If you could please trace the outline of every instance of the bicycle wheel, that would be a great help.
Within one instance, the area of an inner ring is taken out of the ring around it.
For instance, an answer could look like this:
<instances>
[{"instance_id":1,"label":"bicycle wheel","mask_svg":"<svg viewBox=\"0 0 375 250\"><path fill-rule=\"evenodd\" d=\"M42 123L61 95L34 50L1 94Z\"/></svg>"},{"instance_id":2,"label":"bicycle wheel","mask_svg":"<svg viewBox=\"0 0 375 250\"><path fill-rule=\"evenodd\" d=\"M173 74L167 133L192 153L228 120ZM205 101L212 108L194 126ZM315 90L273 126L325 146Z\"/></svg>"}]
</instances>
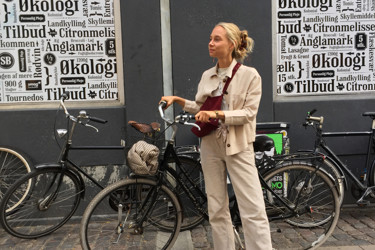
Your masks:
<instances>
[{"instance_id":1,"label":"bicycle wheel","mask_svg":"<svg viewBox=\"0 0 375 250\"><path fill-rule=\"evenodd\" d=\"M107 187L95 196L93 200L88 205L83 215L80 228L81 247L85 249L169 249L174 243L177 238L181 226L182 216L181 208L177 198L171 190L164 185L158 186L155 181L147 179L125 179L117 182ZM173 229L171 230L161 231L153 224L157 222Z\"/></svg>"},{"instance_id":2,"label":"bicycle wheel","mask_svg":"<svg viewBox=\"0 0 375 250\"><path fill-rule=\"evenodd\" d=\"M332 233L337 223L340 210L339 198L336 186L328 175L312 166L299 164L280 167L267 173L264 179L269 187L276 193L276 195L265 189L264 190L264 195L267 213L270 221L272 240L279 246L287 245L290 247L291 243L296 249L315 249L324 243ZM283 202L289 205L296 213L295 215Z\"/></svg>"},{"instance_id":3,"label":"bicycle wheel","mask_svg":"<svg viewBox=\"0 0 375 250\"><path fill-rule=\"evenodd\" d=\"M9 189L11 185L17 181L17 180L25 175L30 172L32 167L31 160L24 154L20 152L8 147L0 146L0 200L2 200L5 192ZM24 199L26 199L32 187L32 183L31 182L26 185L24 190L22 194L17 199L13 200L13 205L8 208L7 212L9 212L16 208Z\"/></svg>"},{"instance_id":4,"label":"bicycle wheel","mask_svg":"<svg viewBox=\"0 0 375 250\"><path fill-rule=\"evenodd\" d=\"M196 198L200 208L207 212L207 200L205 191L205 187L203 173L201 165L199 161L191 158L183 156L179 156L179 160L181 164L181 166L177 168L176 174L178 179L185 184L187 188L191 191L194 197ZM167 178L172 185L178 197L183 209L183 221L181 227L181 231L190 230L203 222L204 218L205 219L203 214L199 212L193 203L184 190L181 185L174 185L177 183L174 176L170 173L167 172ZM169 166L172 168L174 166Z\"/></svg>"},{"instance_id":5,"label":"bicycle wheel","mask_svg":"<svg viewBox=\"0 0 375 250\"><path fill-rule=\"evenodd\" d=\"M369 179L369 184L370 186L374 186L375 184L375 158L372 163L371 168L369 174L368 181ZM371 193L370 196L370 197L375 198L375 194Z\"/></svg>"},{"instance_id":6,"label":"bicycle wheel","mask_svg":"<svg viewBox=\"0 0 375 250\"><path fill-rule=\"evenodd\" d=\"M53 168L46 168L48 169L35 170L18 180L5 194L2 202L0 206L0 213L1 211L0 221L6 231L14 236L27 239L37 238L51 233L59 228L70 219L78 207L82 190L80 183L74 173L65 170ZM33 187L28 197L15 209L10 212L6 212L9 207L13 206L13 201L18 197L24 193L25 187L32 181Z\"/></svg>"},{"instance_id":7,"label":"bicycle wheel","mask_svg":"<svg viewBox=\"0 0 375 250\"><path fill-rule=\"evenodd\" d=\"M311 227L316 227L321 225L327 222L331 219L331 217L327 215L326 218L322 217L321 220L315 219L317 220L307 222L303 220L295 220L294 218L285 220L289 223L296 226L308 228ZM340 195L340 182L342 185L343 183L341 178L341 183L338 179L334 179L339 176L335 176L337 177L331 176L339 173L337 169L334 166L333 168L331 163L325 160L324 165L326 167L332 167L332 168L329 172L324 169L319 169L323 172L328 175L330 179L334 182L335 182L336 189L338 192L339 199L339 203L340 207L341 207L343 199L343 195ZM303 164L304 163L300 163L303 165L307 165L307 163Z\"/></svg>"}]
</instances>

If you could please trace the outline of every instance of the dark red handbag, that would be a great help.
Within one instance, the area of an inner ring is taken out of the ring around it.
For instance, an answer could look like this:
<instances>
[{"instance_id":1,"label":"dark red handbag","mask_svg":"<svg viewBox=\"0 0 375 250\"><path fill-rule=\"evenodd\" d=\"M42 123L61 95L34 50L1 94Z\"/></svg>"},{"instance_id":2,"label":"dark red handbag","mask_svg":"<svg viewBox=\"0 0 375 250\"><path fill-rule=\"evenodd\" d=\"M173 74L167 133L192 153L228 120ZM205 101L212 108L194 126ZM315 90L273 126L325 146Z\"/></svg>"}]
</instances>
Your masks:
<instances>
[{"instance_id":1,"label":"dark red handbag","mask_svg":"<svg viewBox=\"0 0 375 250\"><path fill-rule=\"evenodd\" d=\"M221 110L221 108L224 92L225 94L230 82L241 65L240 63L237 63L233 69L231 78L228 78L224 87L223 92L220 96L210 97L208 97L202 105L200 109L202 111L206 111ZM197 127L193 127L191 130L195 135L199 137L203 137L207 135L218 128L219 120L220 119L210 119L210 121L206 123L198 121L194 122L200 127L199 131Z\"/></svg>"}]
</instances>

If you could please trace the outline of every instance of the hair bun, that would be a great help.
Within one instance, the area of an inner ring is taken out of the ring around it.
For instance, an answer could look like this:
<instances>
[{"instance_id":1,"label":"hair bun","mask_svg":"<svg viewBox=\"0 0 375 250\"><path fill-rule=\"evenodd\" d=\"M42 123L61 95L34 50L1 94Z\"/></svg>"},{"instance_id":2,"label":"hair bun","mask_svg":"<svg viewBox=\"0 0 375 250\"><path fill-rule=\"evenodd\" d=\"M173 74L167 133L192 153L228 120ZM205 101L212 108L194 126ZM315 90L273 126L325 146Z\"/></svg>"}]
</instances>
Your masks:
<instances>
[{"instance_id":1,"label":"hair bun","mask_svg":"<svg viewBox=\"0 0 375 250\"><path fill-rule=\"evenodd\" d=\"M241 43L239 47L239 50L243 50L246 49L248 44L247 39L247 34L243 32L242 31L241 38Z\"/></svg>"}]
</instances>

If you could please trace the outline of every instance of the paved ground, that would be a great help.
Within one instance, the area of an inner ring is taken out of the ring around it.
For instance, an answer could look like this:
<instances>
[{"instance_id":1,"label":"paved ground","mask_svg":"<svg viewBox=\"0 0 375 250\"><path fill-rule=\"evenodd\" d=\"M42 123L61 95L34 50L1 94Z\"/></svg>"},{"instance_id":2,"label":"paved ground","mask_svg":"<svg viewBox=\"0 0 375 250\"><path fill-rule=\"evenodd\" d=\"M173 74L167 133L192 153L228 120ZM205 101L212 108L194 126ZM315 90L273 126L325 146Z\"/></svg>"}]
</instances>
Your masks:
<instances>
[{"instance_id":1,"label":"paved ground","mask_svg":"<svg viewBox=\"0 0 375 250\"><path fill-rule=\"evenodd\" d=\"M375 207L369 208L347 207L342 209L339 222L334 232L324 245L319 249L326 250L375 250ZM33 240L26 240L15 238L7 234L4 230L0 229L0 249L6 249L39 250L44 249L48 250L63 249L81 249L79 241L79 225L70 223L48 236ZM213 249L210 226L206 223L190 231L181 233L174 249L182 250L199 249Z\"/></svg>"}]
</instances>

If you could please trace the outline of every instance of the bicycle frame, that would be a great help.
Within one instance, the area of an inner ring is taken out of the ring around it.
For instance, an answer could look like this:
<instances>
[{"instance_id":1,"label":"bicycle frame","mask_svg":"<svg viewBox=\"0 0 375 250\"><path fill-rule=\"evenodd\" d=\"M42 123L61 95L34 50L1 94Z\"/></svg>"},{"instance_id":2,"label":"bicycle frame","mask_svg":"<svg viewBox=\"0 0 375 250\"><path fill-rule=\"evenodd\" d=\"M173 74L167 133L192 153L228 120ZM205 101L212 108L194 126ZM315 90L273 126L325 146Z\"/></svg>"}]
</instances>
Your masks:
<instances>
[{"instance_id":1,"label":"bicycle frame","mask_svg":"<svg viewBox=\"0 0 375 250\"><path fill-rule=\"evenodd\" d=\"M199 198L203 198L207 202L207 198L200 188L195 185L193 181L189 178L181 164L175 150L174 143L174 135L176 135L177 130L177 126L171 122L167 128L172 127L174 131L172 136L168 143L166 148L164 154L160 167L161 173L167 172L171 174L174 178L178 185L180 185L194 205L194 206L204 217L207 221L209 218L207 212L202 209L198 200ZM306 211L297 211L298 204L297 206L292 206L283 200L265 181L259 172L259 177L263 188L270 192L274 196L276 200L280 201L290 212L286 217L285 214L269 217L269 221L291 218L303 212L308 212ZM316 168L316 169L312 176L320 169L321 164L325 159L320 155L309 155L303 156L299 155L291 158L291 155L286 155L283 157L277 157L274 162L275 167L279 163L288 161L309 160ZM199 194L199 197L196 197L190 190L185 183L181 181L175 169L171 168L168 164L170 159L174 160L178 167L194 188ZM238 202L234 199L234 204L230 207L232 218L232 220L237 211L236 208ZM164 178L165 175L157 179L160 180L160 185L167 183L168 186L174 186L169 181ZM310 175L305 181L303 187L307 187L311 177ZM299 193L296 200L296 205L299 202L301 193ZM235 220L233 220L234 226L236 226Z\"/></svg>"},{"instance_id":2,"label":"bicycle frame","mask_svg":"<svg viewBox=\"0 0 375 250\"><path fill-rule=\"evenodd\" d=\"M208 216L207 211L203 210L198 198L202 198L206 203L207 198L200 188L196 186L194 182L189 176L186 171L182 166L181 162L180 162L176 152L175 151L172 140L167 145L164 155L164 157L161 163L161 168L162 172L166 171L173 176L175 181L177 181L177 185L181 186L184 191L197 209L204 217L208 221ZM177 171L168 165L169 159L174 159L174 163L176 163L179 169L189 182L192 187L196 190L200 197L197 198L190 190L185 183L181 181L181 179L178 175ZM168 183L168 186L174 186L165 178L160 178L160 180L163 180Z\"/></svg>"},{"instance_id":3,"label":"bicycle frame","mask_svg":"<svg viewBox=\"0 0 375 250\"><path fill-rule=\"evenodd\" d=\"M353 174L350 170L340 159L333 151L324 141L325 140L321 140L321 142L319 145L327 154L330 158L332 160L340 167L340 169L344 171L344 173L352 179L360 189L365 190L369 185L369 179L368 179L370 175L367 175L365 179L365 183L362 182L358 177ZM370 165L370 161L372 142L373 142L374 130L371 131L359 132L326 132L322 133L322 137L339 137L350 136L348 137L355 136L369 136L369 140L367 153L366 157L365 168L371 170L368 172L372 173L375 161Z\"/></svg>"},{"instance_id":4,"label":"bicycle frame","mask_svg":"<svg viewBox=\"0 0 375 250\"><path fill-rule=\"evenodd\" d=\"M99 150L124 150L126 146L73 146L72 141L73 135L77 124L81 123L81 119L87 119L101 123L105 123L106 121L93 117L87 117L85 111L80 112L79 116L75 117L71 116L68 112L64 104L64 96L62 96L60 103L66 115L67 119L72 121L72 124L69 130L69 134L68 134L63 146L59 157L57 163L46 163L35 166L35 169L52 168L60 168L73 173L78 179L80 183L81 191L81 198L84 198L85 192L85 184L83 179L81 173L101 189L105 188L96 180L91 176L85 172L82 168L69 159L69 151L82 150L86 151ZM57 195L60 184L59 184L56 189L48 200L46 204L54 200L53 196L54 197ZM63 135L62 136L66 135L67 130L61 130L57 132ZM88 126L93 128L98 131L94 126L82 123L84 126ZM62 179L62 176L59 177Z\"/></svg>"},{"instance_id":5,"label":"bicycle frame","mask_svg":"<svg viewBox=\"0 0 375 250\"><path fill-rule=\"evenodd\" d=\"M370 186L375 183L370 183L370 177L374 175L375 158L370 166L371 147L375 148L375 113L369 112L362 114L365 116L370 116L372 119L372 124L371 131L347 132L322 132L323 117L313 117L311 116L316 110L313 111L308 113L308 117L306 119L307 123L304 124L316 127L316 136L314 150L314 154L321 154L318 149L323 149L327 157L337 168L343 175L345 181L345 176L349 177L363 193L357 203L361 204L364 203L368 203L364 199L367 195L375 191L375 186ZM366 159L365 164L365 170L370 174L365 176L362 180L353 174L346 164L343 163L340 159L334 152L326 143L323 138L328 137L354 137L357 136L369 136L368 142Z\"/></svg>"}]
</instances>

